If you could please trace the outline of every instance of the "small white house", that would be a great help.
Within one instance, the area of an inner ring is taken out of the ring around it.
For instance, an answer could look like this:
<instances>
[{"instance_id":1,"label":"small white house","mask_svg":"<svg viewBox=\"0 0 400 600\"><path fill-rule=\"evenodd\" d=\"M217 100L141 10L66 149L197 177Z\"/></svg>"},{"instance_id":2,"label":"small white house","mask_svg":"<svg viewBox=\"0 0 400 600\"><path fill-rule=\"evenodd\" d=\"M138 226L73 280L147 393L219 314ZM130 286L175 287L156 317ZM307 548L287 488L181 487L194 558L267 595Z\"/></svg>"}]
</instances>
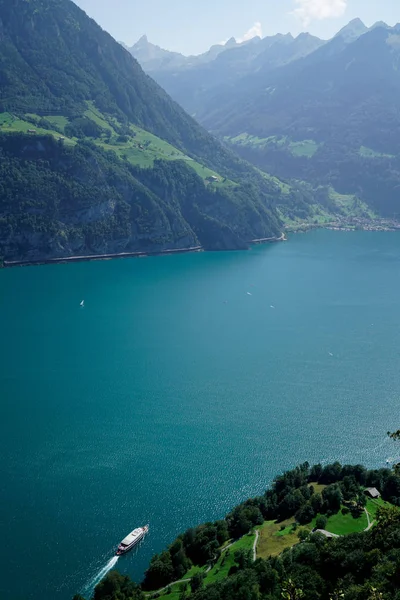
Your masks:
<instances>
[{"instance_id":1,"label":"small white house","mask_svg":"<svg viewBox=\"0 0 400 600\"><path fill-rule=\"evenodd\" d=\"M375 499L380 498L381 494L380 493L377 489L373 487L369 487L364 490L366 495L370 496L370 497Z\"/></svg>"}]
</instances>

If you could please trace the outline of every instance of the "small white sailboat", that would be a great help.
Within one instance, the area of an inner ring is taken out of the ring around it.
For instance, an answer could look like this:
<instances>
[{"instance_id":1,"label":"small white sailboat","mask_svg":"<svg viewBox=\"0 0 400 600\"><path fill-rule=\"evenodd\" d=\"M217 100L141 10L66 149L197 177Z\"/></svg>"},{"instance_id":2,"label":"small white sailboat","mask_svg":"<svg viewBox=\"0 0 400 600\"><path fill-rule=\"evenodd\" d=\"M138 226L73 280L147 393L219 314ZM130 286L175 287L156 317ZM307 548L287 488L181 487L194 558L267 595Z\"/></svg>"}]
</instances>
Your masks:
<instances>
[{"instance_id":1,"label":"small white sailboat","mask_svg":"<svg viewBox=\"0 0 400 600\"><path fill-rule=\"evenodd\" d=\"M84 301L83 299L80 303L80 307L84 307Z\"/></svg>"}]
</instances>

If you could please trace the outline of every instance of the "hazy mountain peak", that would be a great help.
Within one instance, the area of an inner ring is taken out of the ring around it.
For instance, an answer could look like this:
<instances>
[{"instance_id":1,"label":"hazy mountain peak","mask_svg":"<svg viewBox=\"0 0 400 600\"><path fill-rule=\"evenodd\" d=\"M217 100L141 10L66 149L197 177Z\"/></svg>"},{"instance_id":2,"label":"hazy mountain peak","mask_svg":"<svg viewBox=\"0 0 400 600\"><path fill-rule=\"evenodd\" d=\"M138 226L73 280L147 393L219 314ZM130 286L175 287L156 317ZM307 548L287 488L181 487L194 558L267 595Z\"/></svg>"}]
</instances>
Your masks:
<instances>
[{"instance_id":1,"label":"hazy mountain peak","mask_svg":"<svg viewBox=\"0 0 400 600\"><path fill-rule=\"evenodd\" d=\"M299 40L308 40L312 38L314 39L316 37L307 32L302 32L294 39ZM292 35L290 34L289 34L287 35Z\"/></svg>"},{"instance_id":2,"label":"hazy mountain peak","mask_svg":"<svg viewBox=\"0 0 400 600\"><path fill-rule=\"evenodd\" d=\"M224 44L225 48L228 48L236 46L237 44L235 37L232 37Z\"/></svg>"},{"instance_id":3,"label":"hazy mountain peak","mask_svg":"<svg viewBox=\"0 0 400 600\"><path fill-rule=\"evenodd\" d=\"M343 38L350 39L354 40L368 31L368 28L359 17L352 20L335 35L335 38L341 37Z\"/></svg>"},{"instance_id":4,"label":"hazy mountain peak","mask_svg":"<svg viewBox=\"0 0 400 600\"><path fill-rule=\"evenodd\" d=\"M371 26L370 30L381 27L382 28L389 29L390 27L383 21L378 21Z\"/></svg>"}]
</instances>

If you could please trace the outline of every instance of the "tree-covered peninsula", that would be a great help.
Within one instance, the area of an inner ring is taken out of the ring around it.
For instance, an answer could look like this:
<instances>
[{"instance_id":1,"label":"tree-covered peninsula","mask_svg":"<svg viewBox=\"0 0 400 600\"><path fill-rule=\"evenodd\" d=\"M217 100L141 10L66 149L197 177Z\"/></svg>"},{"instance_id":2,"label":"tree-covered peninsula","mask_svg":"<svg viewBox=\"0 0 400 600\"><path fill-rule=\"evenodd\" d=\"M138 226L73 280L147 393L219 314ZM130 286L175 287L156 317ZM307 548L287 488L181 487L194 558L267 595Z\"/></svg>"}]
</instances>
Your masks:
<instances>
[{"instance_id":1,"label":"tree-covered peninsula","mask_svg":"<svg viewBox=\"0 0 400 600\"><path fill-rule=\"evenodd\" d=\"M167 600L276 600L284 598L288 600L400 600L400 475L388 468L369 470L360 465L342 465L337 462L326 466L303 464L275 478L270 488L261 496L247 500L235 508L223 519L198 526L183 533L163 552L154 556L140 586L114 570L95 589L94 600L140 600L160 598Z\"/></svg>"}]
</instances>

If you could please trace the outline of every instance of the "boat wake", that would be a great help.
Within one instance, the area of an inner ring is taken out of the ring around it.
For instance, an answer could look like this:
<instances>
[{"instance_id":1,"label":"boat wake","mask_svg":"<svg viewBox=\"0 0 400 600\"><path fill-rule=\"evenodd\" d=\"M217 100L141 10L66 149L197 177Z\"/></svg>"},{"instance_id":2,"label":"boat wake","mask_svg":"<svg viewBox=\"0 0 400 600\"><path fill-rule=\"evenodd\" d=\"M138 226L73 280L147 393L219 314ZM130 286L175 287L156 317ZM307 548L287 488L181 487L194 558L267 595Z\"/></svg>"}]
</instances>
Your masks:
<instances>
[{"instance_id":1,"label":"boat wake","mask_svg":"<svg viewBox=\"0 0 400 600\"><path fill-rule=\"evenodd\" d=\"M114 568L119 558L118 556L114 556L114 557L110 559L107 563L88 583L85 587L85 592L92 593L94 588L106 575L110 570Z\"/></svg>"}]
</instances>

